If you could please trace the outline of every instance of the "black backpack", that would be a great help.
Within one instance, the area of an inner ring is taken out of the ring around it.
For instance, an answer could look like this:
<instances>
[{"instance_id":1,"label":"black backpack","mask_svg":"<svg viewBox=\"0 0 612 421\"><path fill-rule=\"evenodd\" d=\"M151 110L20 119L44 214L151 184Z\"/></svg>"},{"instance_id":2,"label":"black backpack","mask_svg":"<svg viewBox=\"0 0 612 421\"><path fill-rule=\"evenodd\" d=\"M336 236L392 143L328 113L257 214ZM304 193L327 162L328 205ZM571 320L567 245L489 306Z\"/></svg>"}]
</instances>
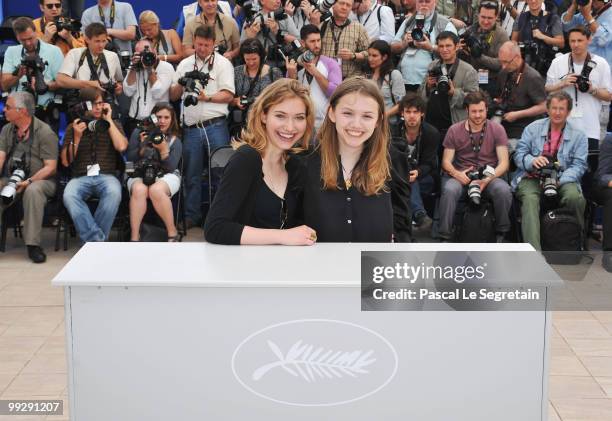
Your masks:
<instances>
[{"instance_id":1,"label":"black backpack","mask_svg":"<svg viewBox=\"0 0 612 421\"><path fill-rule=\"evenodd\" d=\"M573 210L565 208L558 208L544 213L540 224L541 238L541 246L544 256L549 264L557 264L574 265L579 263L581 259L581 252L583 249L583 235L582 228Z\"/></svg>"},{"instance_id":2,"label":"black backpack","mask_svg":"<svg viewBox=\"0 0 612 421\"><path fill-rule=\"evenodd\" d=\"M493 209L490 202L486 201L479 206L475 207L468 204L465 208L460 229L459 229L456 241L463 243L491 243L496 241L495 228L495 219Z\"/></svg>"}]
</instances>

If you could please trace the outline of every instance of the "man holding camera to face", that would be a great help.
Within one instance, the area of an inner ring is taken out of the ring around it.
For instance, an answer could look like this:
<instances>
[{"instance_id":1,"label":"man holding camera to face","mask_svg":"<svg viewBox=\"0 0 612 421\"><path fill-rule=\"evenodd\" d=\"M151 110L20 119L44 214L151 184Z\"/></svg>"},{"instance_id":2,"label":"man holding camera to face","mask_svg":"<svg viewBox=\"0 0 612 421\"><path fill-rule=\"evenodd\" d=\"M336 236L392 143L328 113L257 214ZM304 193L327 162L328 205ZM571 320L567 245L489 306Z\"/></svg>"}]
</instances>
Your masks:
<instances>
[{"instance_id":1,"label":"man holding camera to face","mask_svg":"<svg viewBox=\"0 0 612 421\"><path fill-rule=\"evenodd\" d=\"M9 92L26 91L34 95L37 107L36 112L37 117L57 129L59 122L59 114L53 105L56 90L60 87L56 79L59 70L63 60L62 51L57 47L38 39L35 31L35 27L31 19L26 17L21 17L14 20L12 26L16 37L20 44L8 47L5 54L2 70L2 89Z\"/></svg>"},{"instance_id":2,"label":"man holding camera to face","mask_svg":"<svg viewBox=\"0 0 612 421\"><path fill-rule=\"evenodd\" d=\"M436 53L436 38L445 30L456 34L456 29L449 19L436 11L437 0L417 0L417 14L409 16L400 27L391 46L393 53L401 54L399 69L403 76L407 91L417 91L422 82L426 79L428 67Z\"/></svg>"},{"instance_id":3,"label":"man holding camera to face","mask_svg":"<svg viewBox=\"0 0 612 421\"><path fill-rule=\"evenodd\" d=\"M80 22L62 16L62 6L60 0L39 0L40 6L43 16L34 20L33 22L36 28L36 33L39 38L50 44L55 45L60 48L63 54L66 55L70 49L84 47L84 42L80 35L81 26Z\"/></svg>"},{"instance_id":4,"label":"man holding camera to face","mask_svg":"<svg viewBox=\"0 0 612 421\"><path fill-rule=\"evenodd\" d=\"M123 84L123 91L126 96L131 98L131 103L129 111L129 118L126 124L126 133L130 135L137 123L150 116L153 108L158 102L169 102L169 91L174 75L174 69L170 63L159 60L150 40L142 39L135 46L135 51L127 74Z\"/></svg>"},{"instance_id":5,"label":"man holding camera to face","mask_svg":"<svg viewBox=\"0 0 612 421\"><path fill-rule=\"evenodd\" d=\"M201 177L204 165L213 149L229 144L227 117L229 111L228 104L233 101L235 92L234 69L230 61L214 51L215 31L211 26L199 26L194 33L194 44L195 54L182 60L176 70L170 92L171 100L182 99L183 104L182 117L184 131L183 142L183 158L186 189L185 214L188 226L202 225L202 198Z\"/></svg>"},{"instance_id":6,"label":"man holding camera to face","mask_svg":"<svg viewBox=\"0 0 612 421\"><path fill-rule=\"evenodd\" d=\"M126 51L132 54L132 48L131 41L136 38L136 28L138 25L133 9L130 3L113 0L97 0L97 4L88 8L83 12L81 20L84 28L93 23L101 23L107 30L107 34L109 38L109 46L106 48L111 48L116 52Z\"/></svg>"},{"instance_id":7,"label":"man holding camera to face","mask_svg":"<svg viewBox=\"0 0 612 421\"><path fill-rule=\"evenodd\" d=\"M74 223L79 236L83 242L107 240L121 200L121 184L118 178L120 167L121 153L127 149L128 143L119 122L113 120L110 104L104 102L101 94L94 89L88 88L80 90L80 103L75 106L78 117L67 127L61 154L62 165L70 168L72 178L66 186L63 195L63 201ZM92 215L86 201L93 198L98 198L99 202L94 215Z\"/></svg>"},{"instance_id":8,"label":"man holding camera to face","mask_svg":"<svg viewBox=\"0 0 612 421\"><path fill-rule=\"evenodd\" d=\"M501 67L498 57L498 53L500 48L503 43L509 40L508 36L501 26L496 23L499 15L499 7L497 2L490 0L485 0L480 3L479 7L478 20L463 33L460 37L461 40L460 45L461 46L460 57L464 60L469 63L478 71L480 88L486 91L490 95L494 95L496 87L496 79Z\"/></svg>"},{"instance_id":9,"label":"man holding camera to face","mask_svg":"<svg viewBox=\"0 0 612 421\"><path fill-rule=\"evenodd\" d=\"M56 184L53 178L57 167L58 137L47 124L34 117L34 97L28 92L17 92L9 95L4 108L7 123L0 132L0 170L3 178L0 179L0 216L4 207L12 202L17 194L22 194L24 217L24 239L30 259L35 263L43 263L47 258L40 245L44 210L48 200L55 194Z\"/></svg>"}]
</instances>

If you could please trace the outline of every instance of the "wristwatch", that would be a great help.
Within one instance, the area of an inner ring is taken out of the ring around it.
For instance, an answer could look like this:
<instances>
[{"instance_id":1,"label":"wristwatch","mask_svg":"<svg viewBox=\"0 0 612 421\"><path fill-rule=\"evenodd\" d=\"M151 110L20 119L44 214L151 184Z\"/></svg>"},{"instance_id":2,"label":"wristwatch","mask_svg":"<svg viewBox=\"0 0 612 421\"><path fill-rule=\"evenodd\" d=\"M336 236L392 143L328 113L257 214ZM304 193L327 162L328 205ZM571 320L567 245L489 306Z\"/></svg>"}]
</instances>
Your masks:
<instances>
[{"instance_id":1,"label":"wristwatch","mask_svg":"<svg viewBox=\"0 0 612 421\"><path fill-rule=\"evenodd\" d=\"M26 180L28 183L28 185L31 185L33 182L31 178L29 178Z\"/></svg>"}]
</instances>

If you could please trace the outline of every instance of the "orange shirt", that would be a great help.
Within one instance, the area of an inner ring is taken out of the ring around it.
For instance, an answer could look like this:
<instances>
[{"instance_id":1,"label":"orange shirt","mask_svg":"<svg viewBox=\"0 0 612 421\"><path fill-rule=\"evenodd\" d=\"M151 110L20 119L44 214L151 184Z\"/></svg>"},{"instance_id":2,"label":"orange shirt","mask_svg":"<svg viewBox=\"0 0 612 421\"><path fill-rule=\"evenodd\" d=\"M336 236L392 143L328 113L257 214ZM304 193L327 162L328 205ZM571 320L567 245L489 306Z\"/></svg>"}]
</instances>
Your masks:
<instances>
[{"instance_id":1,"label":"orange shirt","mask_svg":"<svg viewBox=\"0 0 612 421\"><path fill-rule=\"evenodd\" d=\"M72 46L65 40L61 37L57 37L57 40L53 44L60 48L64 56L68 53L69 50L86 46L84 40L81 36L77 37L73 37ZM41 17L33 20L36 30L37 38L44 40L44 32L42 28L42 21L45 17Z\"/></svg>"}]
</instances>

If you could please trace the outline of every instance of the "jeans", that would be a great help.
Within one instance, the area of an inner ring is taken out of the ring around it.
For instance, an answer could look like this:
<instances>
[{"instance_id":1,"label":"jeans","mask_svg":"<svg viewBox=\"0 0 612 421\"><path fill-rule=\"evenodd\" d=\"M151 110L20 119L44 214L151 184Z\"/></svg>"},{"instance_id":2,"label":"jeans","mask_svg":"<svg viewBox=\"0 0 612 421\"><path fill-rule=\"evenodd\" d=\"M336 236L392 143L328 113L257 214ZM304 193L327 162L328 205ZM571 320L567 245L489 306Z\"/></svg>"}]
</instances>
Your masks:
<instances>
[{"instance_id":1,"label":"jeans","mask_svg":"<svg viewBox=\"0 0 612 421\"><path fill-rule=\"evenodd\" d=\"M426 176L416 180L418 181L411 184L411 195L410 199L412 212L413 216L420 214L425 213L422 195L428 194L433 191L434 183L433 177L429 175Z\"/></svg>"},{"instance_id":2,"label":"jeans","mask_svg":"<svg viewBox=\"0 0 612 421\"><path fill-rule=\"evenodd\" d=\"M122 191L120 182L116 177L111 175L102 174L97 176L83 176L71 179L64 190L63 201L74 223L79 236L83 242L98 241L103 241L107 240L114 220L121 201ZM93 198L98 198L99 202L93 217L86 201Z\"/></svg>"},{"instance_id":3,"label":"jeans","mask_svg":"<svg viewBox=\"0 0 612 421\"><path fill-rule=\"evenodd\" d=\"M201 180L205 161L207 169L209 153L215 149L229 144L229 134L227 125L227 121L223 120L204 128L186 128L184 132L183 145L183 157L185 186L186 190L185 197L185 216L186 218L198 223L202 221L201 207L202 199L202 184Z\"/></svg>"}]
</instances>

